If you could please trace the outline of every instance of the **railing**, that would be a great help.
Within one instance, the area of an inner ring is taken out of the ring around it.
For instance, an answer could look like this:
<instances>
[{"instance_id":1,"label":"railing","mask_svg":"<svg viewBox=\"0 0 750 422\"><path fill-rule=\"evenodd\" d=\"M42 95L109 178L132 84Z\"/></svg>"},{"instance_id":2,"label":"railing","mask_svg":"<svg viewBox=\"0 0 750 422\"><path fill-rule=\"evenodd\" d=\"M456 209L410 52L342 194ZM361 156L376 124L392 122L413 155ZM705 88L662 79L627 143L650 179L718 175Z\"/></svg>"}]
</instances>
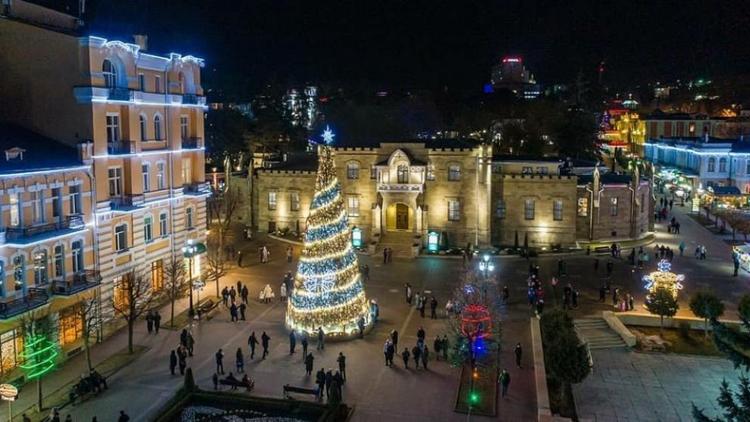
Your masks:
<instances>
[{"instance_id":1,"label":"railing","mask_svg":"<svg viewBox=\"0 0 750 422\"><path fill-rule=\"evenodd\" d=\"M124 208L128 208L135 207L141 204L145 201L145 197L142 193L137 195L125 195L118 197L110 197L110 207L113 209Z\"/></svg>"},{"instance_id":2,"label":"railing","mask_svg":"<svg viewBox=\"0 0 750 422\"><path fill-rule=\"evenodd\" d=\"M198 104L198 96L195 94L182 94L182 103L185 104Z\"/></svg>"},{"instance_id":3,"label":"railing","mask_svg":"<svg viewBox=\"0 0 750 422\"><path fill-rule=\"evenodd\" d=\"M183 185L183 194L202 194L210 192L209 184L206 182L194 182L187 184Z\"/></svg>"},{"instance_id":4,"label":"railing","mask_svg":"<svg viewBox=\"0 0 750 422\"><path fill-rule=\"evenodd\" d=\"M49 223L23 227L7 227L5 235L7 241L29 238L34 236L59 230L70 229L75 229L84 227L83 215L77 214L75 215L66 216L63 220Z\"/></svg>"},{"instance_id":5,"label":"railing","mask_svg":"<svg viewBox=\"0 0 750 422\"><path fill-rule=\"evenodd\" d=\"M87 270L82 272L77 273L67 276L63 279L52 280L52 293L56 295L68 296L88 289L99 285L101 281L101 277L99 271L91 270Z\"/></svg>"},{"instance_id":6,"label":"railing","mask_svg":"<svg viewBox=\"0 0 750 422\"><path fill-rule=\"evenodd\" d=\"M423 184L378 184L377 189L378 192L412 192L421 193L423 190Z\"/></svg>"},{"instance_id":7,"label":"railing","mask_svg":"<svg viewBox=\"0 0 750 422\"><path fill-rule=\"evenodd\" d=\"M112 100L123 101L130 101L132 98L132 93L128 88L116 87L114 88L109 88L108 99Z\"/></svg>"},{"instance_id":8,"label":"railing","mask_svg":"<svg viewBox=\"0 0 750 422\"><path fill-rule=\"evenodd\" d=\"M186 138L182 139L182 148L185 149L195 149L203 147L203 139L199 137L189 137L191 138Z\"/></svg>"},{"instance_id":9,"label":"railing","mask_svg":"<svg viewBox=\"0 0 750 422\"><path fill-rule=\"evenodd\" d=\"M8 319L41 306L47 303L49 299L49 296L47 290L42 288L27 288L27 294L23 297L0 303L0 319Z\"/></svg>"},{"instance_id":10,"label":"railing","mask_svg":"<svg viewBox=\"0 0 750 422\"><path fill-rule=\"evenodd\" d=\"M118 155L131 154L135 153L135 142L128 140L121 140L115 141L108 142L108 155Z\"/></svg>"}]
</instances>

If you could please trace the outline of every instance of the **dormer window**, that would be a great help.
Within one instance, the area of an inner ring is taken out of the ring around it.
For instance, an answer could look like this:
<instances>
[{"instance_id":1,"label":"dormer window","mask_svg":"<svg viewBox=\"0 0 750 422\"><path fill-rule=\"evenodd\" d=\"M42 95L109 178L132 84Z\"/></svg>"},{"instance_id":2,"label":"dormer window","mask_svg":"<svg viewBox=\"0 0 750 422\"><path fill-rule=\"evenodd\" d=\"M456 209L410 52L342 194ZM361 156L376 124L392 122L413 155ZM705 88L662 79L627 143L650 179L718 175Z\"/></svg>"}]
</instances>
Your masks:
<instances>
[{"instance_id":1,"label":"dormer window","mask_svg":"<svg viewBox=\"0 0 750 422\"><path fill-rule=\"evenodd\" d=\"M26 150L22 148L18 147L15 147L5 150L5 153L6 161L12 161L16 160L21 161L23 160L23 154Z\"/></svg>"}]
</instances>

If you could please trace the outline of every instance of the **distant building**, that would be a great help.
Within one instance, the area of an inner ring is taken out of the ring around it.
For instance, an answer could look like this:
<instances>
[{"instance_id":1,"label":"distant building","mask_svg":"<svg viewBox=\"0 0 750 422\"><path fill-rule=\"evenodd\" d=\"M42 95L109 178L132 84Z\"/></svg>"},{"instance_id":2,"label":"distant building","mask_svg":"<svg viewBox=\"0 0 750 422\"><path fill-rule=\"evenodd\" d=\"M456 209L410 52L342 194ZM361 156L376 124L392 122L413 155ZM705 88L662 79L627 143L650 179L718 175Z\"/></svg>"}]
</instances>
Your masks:
<instances>
[{"instance_id":1,"label":"distant building","mask_svg":"<svg viewBox=\"0 0 750 422\"><path fill-rule=\"evenodd\" d=\"M313 86L306 86L302 91L295 88L289 89L283 99L283 112L284 118L294 126L298 126L303 127L309 130L314 126L319 112L318 97L317 87Z\"/></svg>"},{"instance_id":2,"label":"distant building","mask_svg":"<svg viewBox=\"0 0 750 422\"><path fill-rule=\"evenodd\" d=\"M491 80L492 86L495 91L502 90L508 90L512 92L520 98L529 99L537 98L541 94L541 89L535 80L533 74L524 67L522 58L517 56L505 56L497 65L493 66L492 71Z\"/></svg>"}]
</instances>

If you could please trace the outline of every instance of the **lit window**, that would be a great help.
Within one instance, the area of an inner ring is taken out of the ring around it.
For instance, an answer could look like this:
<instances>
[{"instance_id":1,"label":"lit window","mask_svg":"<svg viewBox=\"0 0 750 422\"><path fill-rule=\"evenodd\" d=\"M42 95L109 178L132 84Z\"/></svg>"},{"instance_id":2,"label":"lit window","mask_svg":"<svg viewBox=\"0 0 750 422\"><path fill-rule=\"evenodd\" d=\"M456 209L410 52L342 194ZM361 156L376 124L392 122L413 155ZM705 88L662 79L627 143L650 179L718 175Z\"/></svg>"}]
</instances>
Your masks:
<instances>
[{"instance_id":1,"label":"lit window","mask_svg":"<svg viewBox=\"0 0 750 422\"><path fill-rule=\"evenodd\" d=\"M182 160L182 178L184 184L190 184L192 181L192 161L190 157L184 157Z\"/></svg>"},{"instance_id":2,"label":"lit window","mask_svg":"<svg viewBox=\"0 0 750 422\"><path fill-rule=\"evenodd\" d=\"M409 167L405 165L399 165L397 168L397 179L398 183L402 184L410 182L409 181Z\"/></svg>"},{"instance_id":3,"label":"lit window","mask_svg":"<svg viewBox=\"0 0 750 422\"><path fill-rule=\"evenodd\" d=\"M143 192L148 192L151 190L150 185L150 164L148 163L143 163L142 166Z\"/></svg>"},{"instance_id":4,"label":"lit window","mask_svg":"<svg viewBox=\"0 0 750 422\"><path fill-rule=\"evenodd\" d=\"M188 116L184 115L180 116L180 129L181 139L185 140L188 139L189 131L189 123Z\"/></svg>"},{"instance_id":5,"label":"lit window","mask_svg":"<svg viewBox=\"0 0 750 422\"><path fill-rule=\"evenodd\" d=\"M614 197L610 198L610 215L613 216L617 216L618 214L618 199L617 197Z\"/></svg>"},{"instance_id":6,"label":"lit window","mask_svg":"<svg viewBox=\"0 0 750 422\"><path fill-rule=\"evenodd\" d=\"M81 190L80 185L73 185L69 187L70 213L74 215L77 214L81 214Z\"/></svg>"},{"instance_id":7,"label":"lit window","mask_svg":"<svg viewBox=\"0 0 750 422\"><path fill-rule=\"evenodd\" d=\"M44 212L44 200L42 191L35 191L31 193L31 197L32 211L33 223L37 224L43 222L45 217Z\"/></svg>"},{"instance_id":8,"label":"lit window","mask_svg":"<svg viewBox=\"0 0 750 422\"><path fill-rule=\"evenodd\" d=\"M496 217L499 219L504 219L506 215L506 205L504 200L498 200L496 204Z\"/></svg>"},{"instance_id":9,"label":"lit window","mask_svg":"<svg viewBox=\"0 0 750 422\"><path fill-rule=\"evenodd\" d=\"M119 166L115 168L110 168L108 171L108 175L109 197L119 197L122 192L122 170Z\"/></svg>"},{"instance_id":10,"label":"lit window","mask_svg":"<svg viewBox=\"0 0 750 422\"><path fill-rule=\"evenodd\" d=\"M271 210L276 210L277 204L277 192L273 191L269 191L271 192L268 192L268 209Z\"/></svg>"},{"instance_id":11,"label":"lit window","mask_svg":"<svg viewBox=\"0 0 750 422\"><path fill-rule=\"evenodd\" d=\"M65 262L64 249L63 245L56 245L54 248L54 277L58 279L64 278L65 271L64 266L65 268Z\"/></svg>"},{"instance_id":12,"label":"lit window","mask_svg":"<svg viewBox=\"0 0 750 422\"><path fill-rule=\"evenodd\" d=\"M449 166L448 179L450 181L459 181L461 178L461 170L460 166L456 164L453 164Z\"/></svg>"},{"instance_id":13,"label":"lit window","mask_svg":"<svg viewBox=\"0 0 750 422\"><path fill-rule=\"evenodd\" d=\"M714 157L710 157L708 160L707 172L713 172L715 171L715 167L716 161Z\"/></svg>"},{"instance_id":14,"label":"lit window","mask_svg":"<svg viewBox=\"0 0 750 422\"><path fill-rule=\"evenodd\" d=\"M457 199L448 200L448 221L460 221L460 201Z\"/></svg>"},{"instance_id":15,"label":"lit window","mask_svg":"<svg viewBox=\"0 0 750 422\"><path fill-rule=\"evenodd\" d=\"M80 239L76 241L72 242L71 248L72 250L72 259L73 269L72 267L74 273L79 273L84 270L83 243Z\"/></svg>"},{"instance_id":16,"label":"lit window","mask_svg":"<svg viewBox=\"0 0 750 422\"><path fill-rule=\"evenodd\" d=\"M580 197L577 201L577 215L581 217L585 217L588 216L588 197Z\"/></svg>"},{"instance_id":17,"label":"lit window","mask_svg":"<svg viewBox=\"0 0 750 422\"><path fill-rule=\"evenodd\" d=\"M534 220L535 216L535 201L532 199L526 199L524 202L524 216L525 220Z\"/></svg>"},{"instance_id":18,"label":"lit window","mask_svg":"<svg viewBox=\"0 0 750 422\"><path fill-rule=\"evenodd\" d=\"M124 275L115 277L113 281L114 286L113 293L113 297L114 307L118 309L126 309L130 301L129 294L131 279L130 281L131 274L124 274Z\"/></svg>"},{"instance_id":19,"label":"lit window","mask_svg":"<svg viewBox=\"0 0 750 422\"><path fill-rule=\"evenodd\" d=\"M151 216L147 216L145 217L144 218L144 241L148 243L152 241L153 239L153 223L152 218Z\"/></svg>"},{"instance_id":20,"label":"lit window","mask_svg":"<svg viewBox=\"0 0 750 422\"><path fill-rule=\"evenodd\" d=\"M122 224L115 227L115 250L119 252L128 249L127 234L127 225Z\"/></svg>"},{"instance_id":21,"label":"lit window","mask_svg":"<svg viewBox=\"0 0 750 422\"><path fill-rule=\"evenodd\" d=\"M113 114L107 114L106 117L106 126L107 142L115 142L119 141L120 137L119 115Z\"/></svg>"},{"instance_id":22,"label":"lit window","mask_svg":"<svg viewBox=\"0 0 750 422\"><path fill-rule=\"evenodd\" d=\"M20 330L14 329L0 335L0 368L3 375L7 374L18 366L22 361L21 355L23 351L23 336Z\"/></svg>"},{"instance_id":23,"label":"lit window","mask_svg":"<svg viewBox=\"0 0 750 422\"><path fill-rule=\"evenodd\" d=\"M26 284L26 274L25 257L22 255L16 255L13 259L14 290L17 291L25 292Z\"/></svg>"},{"instance_id":24,"label":"lit window","mask_svg":"<svg viewBox=\"0 0 750 422\"><path fill-rule=\"evenodd\" d=\"M165 164L162 160L162 162L157 162L157 189L161 190L165 188L165 183L166 179L165 174Z\"/></svg>"},{"instance_id":25,"label":"lit window","mask_svg":"<svg viewBox=\"0 0 750 422\"><path fill-rule=\"evenodd\" d=\"M186 214L186 228L188 229L192 229L193 227L193 209L192 207L188 207L185 212Z\"/></svg>"},{"instance_id":26,"label":"lit window","mask_svg":"<svg viewBox=\"0 0 750 422\"><path fill-rule=\"evenodd\" d=\"M83 325L81 315L79 312L81 306L86 306L82 304L78 304L62 310L59 314L58 326L59 336L59 342L61 346L67 345L75 342L82 337Z\"/></svg>"},{"instance_id":27,"label":"lit window","mask_svg":"<svg viewBox=\"0 0 750 422\"><path fill-rule=\"evenodd\" d=\"M33 252L34 281L36 286L42 285L47 283L48 279L48 255L46 249L41 249Z\"/></svg>"},{"instance_id":28,"label":"lit window","mask_svg":"<svg viewBox=\"0 0 750 422\"><path fill-rule=\"evenodd\" d=\"M354 179L358 179L359 177L359 164L355 162L349 162L351 163L347 163L347 179L353 180Z\"/></svg>"},{"instance_id":29,"label":"lit window","mask_svg":"<svg viewBox=\"0 0 750 422\"><path fill-rule=\"evenodd\" d=\"M291 192L290 195L290 210L293 211L299 211L300 207L300 199L299 192Z\"/></svg>"},{"instance_id":30,"label":"lit window","mask_svg":"<svg viewBox=\"0 0 750 422\"><path fill-rule=\"evenodd\" d=\"M21 209L21 198L20 193L13 193L9 195L10 217L10 227L17 227L21 225L21 215L22 217Z\"/></svg>"},{"instance_id":31,"label":"lit window","mask_svg":"<svg viewBox=\"0 0 750 422\"><path fill-rule=\"evenodd\" d=\"M426 179L430 181L434 181L435 179L435 168L434 164L431 163L427 165L426 174Z\"/></svg>"},{"instance_id":32,"label":"lit window","mask_svg":"<svg viewBox=\"0 0 750 422\"><path fill-rule=\"evenodd\" d=\"M159 217L160 230L160 234L163 238L164 237L168 235L168 221L167 214L165 213L161 213Z\"/></svg>"},{"instance_id":33,"label":"lit window","mask_svg":"<svg viewBox=\"0 0 750 422\"><path fill-rule=\"evenodd\" d=\"M159 259L151 263L151 273L152 291L159 291L163 289L164 285L164 277L163 260Z\"/></svg>"},{"instance_id":34,"label":"lit window","mask_svg":"<svg viewBox=\"0 0 750 422\"><path fill-rule=\"evenodd\" d=\"M554 200L553 203L553 220L556 221L562 221L563 219L563 201L561 200Z\"/></svg>"},{"instance_id":35,"label":"lit window","mask_svg":"<svg viewBox=\"0 0 750 422\"><path fill-rule=\"evenodd\" d=\"M141 141L147 141L147 119L145 115L141 114L139 117L139 125Z\"/></svg>"},{"instance_id":36,"label":"lit window","mask_svg":"<svg viewBox=\"0 0 750 422\"><path fill-rule=\"evenodd\" d=\"M157 114L154 118L154 139L157 140L162 140L162 128L161 117Z\"/></svg>"},{"instance_id":37,"label":"lit window","mask_svg":"<svg viewBox=\"0 0 750 422\"><path fill-rule=\"evenodd\" d=\"M348 196L348 215L351 217L359 217L360 213L359 197L358 196L350 195L352 196Z\"/></svg>"}]
</instances>

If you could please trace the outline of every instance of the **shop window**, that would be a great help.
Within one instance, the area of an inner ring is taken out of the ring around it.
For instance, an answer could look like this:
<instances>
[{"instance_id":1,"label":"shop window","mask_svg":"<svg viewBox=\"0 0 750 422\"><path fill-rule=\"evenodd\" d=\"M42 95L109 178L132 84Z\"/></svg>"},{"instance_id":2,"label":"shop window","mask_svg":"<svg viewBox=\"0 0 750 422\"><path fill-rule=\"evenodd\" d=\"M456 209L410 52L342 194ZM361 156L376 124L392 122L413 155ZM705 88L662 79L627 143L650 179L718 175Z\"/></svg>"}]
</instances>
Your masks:
<instances>
[{"instance_id":1,"label":"shop window","mask_svg":"<svg viewBox=\"0 0 750 422\"><path fill-rule=\"evenodd\" d=\"M131 280L130 281L131 274L126 274L121 276L115 277L114 282L113 297L114 307L118 309L124 309L128 306L129 302L129 295L128 291Z\"/></svg>"},{"instance_id":2,"label":"shop window","mask_svg":"<svg viewBox=\"0 0 750 422\"><path fill-rule=\"evenodd\" d=\"M164 275L163 260L159 259L151 263L151 274L152 290L155 292L162 290L164 286Z\"/></svg>"},{"instance_id":3,"label":"shop window","mask_svg":"<svg viewBox=\"0 0 750 422\"><path fill-rule=\"evenodd\" d=\"M4 375L16 368L21 362L21 354L23 350L23 337L18 329L14 329L6 332L0 335L0 369L3 375Z\"/></svg>"},{"instance_id":4,"label":"shop window","mask_svg":"<svg viewBox=\"0 0 750 422\"><path fill-rule=\"evenodd\" d=\"M58 328L59 336L59 345L64 346L73 343L82 338L83 326L83 322L79 310L81 305L76 305L62 310L59 314Z\"/></svg>"}]
</instances>

